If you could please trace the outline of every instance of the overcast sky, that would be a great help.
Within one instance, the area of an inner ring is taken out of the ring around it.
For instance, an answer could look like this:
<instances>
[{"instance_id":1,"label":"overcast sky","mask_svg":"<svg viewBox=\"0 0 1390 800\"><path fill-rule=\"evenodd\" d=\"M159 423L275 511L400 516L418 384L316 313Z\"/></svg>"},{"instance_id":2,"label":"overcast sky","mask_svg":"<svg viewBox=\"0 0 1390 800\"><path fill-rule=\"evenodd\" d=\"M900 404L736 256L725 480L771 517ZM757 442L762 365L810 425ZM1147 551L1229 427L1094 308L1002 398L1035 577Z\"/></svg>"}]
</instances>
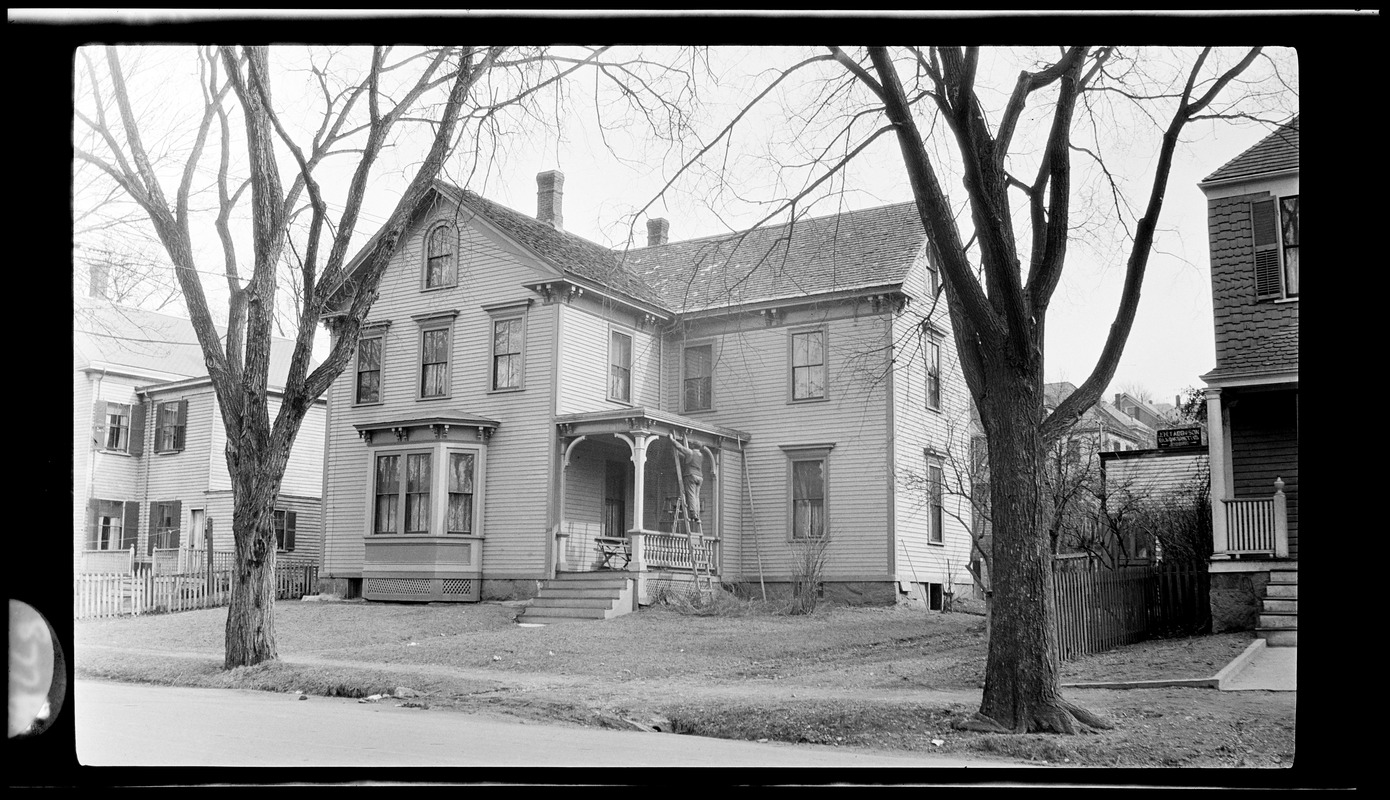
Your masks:
<instances>
[{"instance_id":1,"label":"overcast sky","mask_svg":"<svg viewBox=\"0 0 1390 800\"><path fill-rule=\"evenodd\" d=\"M1215 367L1204 197L1196 183L1269 133L1268 126L1244 124L1193 131L1194 138L1179 149L1171 173L1164 210L1136 322L1108 395L1134 386L1149 392L1156 402L1171 402L1184 387L1202 385L1197 376ZM471 182L469 187L524 213L535 214L535 174L556 168L564 173L564 221L566 230L604 245L621 246L631 231L638 245L644 241L644 217L667 217L672 241L716 234L759 221L761 212L710 201L707 192L680 185L658 198L669 171L647 160L617 158L597 135L588 115L575 114L560 134L542 128L510 141L505 157L493 164L485 183ZM1090 248L1075 245L1069 250L1067 267L1049 313L1045 380L1079 383L1089 374L1115 312L1125 269L1122 259L1097 256ZM862 156L834 202L815 206L810 215L833 213L836 203L852 209L912 200L895 142L886 137ZM400 193L390 175L375 181L362 217L369 230L384 219ZM746 47L749 63L740 66L751 69L764 54ZM1133 154L1141 170L1152 153ZM633 212L653 202L646 215L634 219ZM1142 202L1145 192L1132 193L1134 203ZM711 114L729 111L714 104Z\"/></svg>"}]
</instances>

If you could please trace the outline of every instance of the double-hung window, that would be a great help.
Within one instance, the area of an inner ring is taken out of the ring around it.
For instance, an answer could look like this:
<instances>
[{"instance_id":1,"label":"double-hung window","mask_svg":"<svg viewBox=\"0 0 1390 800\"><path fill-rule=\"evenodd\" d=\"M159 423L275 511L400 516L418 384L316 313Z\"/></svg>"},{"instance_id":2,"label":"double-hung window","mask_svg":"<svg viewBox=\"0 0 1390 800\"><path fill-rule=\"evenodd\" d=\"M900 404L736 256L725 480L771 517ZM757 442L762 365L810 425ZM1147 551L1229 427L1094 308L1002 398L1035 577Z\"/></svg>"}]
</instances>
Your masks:
<instances>
[{"instance_id":1,"label":"double-hung window","mask_svg":"<svg viewBox=\"0 0 1390 800\"><path fill-rule=\"evenodd\" d=\"M382 402L381 387L381 363L384 338L383 334L361 338L358 347L356 370L356 389L355 402L360 404L377 403Z\"/></svg>"},{"instance_id":2,"label":"double-hung window","mask_svg":"<svg viewBox=\"0 0 1390 800\"><path fill-rule=\"evenodd\" d=\"M157 452L176 452L184 450L187 413L187 400L159 402L156 406L156 425L155 448Z\"/></svg>"},{"instance_id":3,"label":"double-hung window","mask_svg":"<svg viewBox=\"0 0 1390 800\"><path fill-rule=\"evenodd\" d=\"M791 376L793 401L821 399L826 398L826 380L825 333L824 329L806 331L791 333Z\"/></svg>"},{"instance_id":4,"label":"double-hung window","mask_svg":"<svg viewBox=\"0 0 1390 800\"><path fill-rule=\"evenodd\" d=\"M941 392L942 384L941 361L941 346L939 341L933 334L926 334L924 342L924 351L926 363L926 391L925 396L927 408L937 411L941 410Z\"/></svg>"},{"instance_id":5,"label":"double-hung window","mask_svg":"<svg viewBox=\"0 0 1390 800\"><path fill-rule=\"evenodd\" d=\"M112 403L105 403L105 409L106 431L104 441L104 450L118 452L128 452L130 441L130 430L131 406L126 404Z\"/></svg>"},{"instance_id":6,"label":"double-hung window","mask_svg":"<svg viewBox=\"0 0 1390 800\"><path fill-rule=\"evenodd\" d=\"M434 227L427 233L424 284L425 289L443 288L457 285L457 262L455 256L457 242L453 227L445 223Z\"/></svg>"},{"instance_id":7,"label":"double-hung window","mask_svg":"<svg viewBox=\"0 0 1390 800\"><path fill-rule=\"evenodd\" d=\"M1286 299L1299 297L1299 196L1295 195L1251 203L1250 210L1254 250L1254 266L1256 295L1258 299Z\"/></svg>"},{"instance_id":8,"label":"double-hung window","mask_svg":"<svg viewBox=\"0 0 1390 800\"><path fill-rule=\"evenodd\" d=\"M609 358L609 400L627 403L631 402L632 342L632 336L617 330L613 330L610 337Z\"/></svg>"},{"instance_id":9,"label":"double-hung window","mask_svg":"<svg viewBox=\"0 0 1390 800\"><path fill-rule=\"evenodd\" d=\"M686 412L712 409L713 346L709 344L687 346L684 350L683 375L683 408Z\"/></svg>"},{"instance_id":10,"label":"double-hung window","mask_svg":"<svg viewBox=\"0 0 1390 800\"><path fill-rule=\"evenodd\" d=\"M150 555L157 549L172 549L179 548L181 511L181 501L160 501L150 503L150 533L148 548Z\"/></svg>"},{"instance_id":11,"label":"double-hung window","mask_svg":"<svg viewBox=\"0 0 1390 800\"><path fill-rule=\"evenodd\" d=\"M126 550L134 546L137 532L139 510L137 503L97 499L90 501L90 520L87 539L87 550Z\"/></svg>"},{"instance_id":12,"label":"double-hung window","mask_svg":"<svg viewBox=\"0 0 1390 800\"><path fill-rule=\"evenodd\" d=\"M388 454L378 455L376 461L374 517L373 532L379 534L402 533L430 533L430 519L432 472L432 452Z\"/></svg>"},{"instance_id":13,"label":"double-hung window","mask_svg":"<svg viewBox=\"0 0 1390 800\"><path fill-rule=\"evenodd\" d=\"M297 512L278 509L273 512L273 524L276 540L277 552L292 552L295 548L295 539L297 524Z\"/></svg>"},{"instance_id":14,"label":"double-hung window","mask_svg":"<svg viewBox=\"0 0 1390 800\"><path fill-rule=\"evenodd\" d=\"M819 538L827 534L828 528L828 461L832 444L816 445L783 446L788 462L789 496L789 524L791 541Z\"/></svg>"},{"instance_id":15,"label":"double-hung window","mask_svg":"<svg viewBox=\"0 0 1390 800\"><path fill-rule=\"evenodd\" d=\"M473 533L476 456L473 452L449 452L448 457L448 479L447 533L469 534Z\"/></svg>"},{"instance_id":16,"label":"double-hung window","mask_svg":"<svg viewBox=\"0 0 1390 800\"><path fill-rule=\"evenodd\" d=\"M457 309L416 315L411 318L419 325L418 354L418 399L448 398L451 393L451 365L453 322L458 313Z\"/></svg>"},{"instance_id":17,"label":"double-hung window","mask_svg":"<svg viewBox=\"0 0 1390 800\"><path fill-rule=\"evenodd\" d=\"M493 319L493 332L491 378L491 388L495 391L522 389L523 361L524 317L518 316L509 318Z\"/></svg>"},{"instance_id":18,"label":"double-hung window","mask_svg":"<svg viewBox=\"0 0 1390 800\"><path fill-rule=\"evenodd\" d=\"M938 457L929 455L927 459L928 497L929 521L928 542L934 544L944 544L944 477L942 463Z\"/></svg>"}]
</instances>

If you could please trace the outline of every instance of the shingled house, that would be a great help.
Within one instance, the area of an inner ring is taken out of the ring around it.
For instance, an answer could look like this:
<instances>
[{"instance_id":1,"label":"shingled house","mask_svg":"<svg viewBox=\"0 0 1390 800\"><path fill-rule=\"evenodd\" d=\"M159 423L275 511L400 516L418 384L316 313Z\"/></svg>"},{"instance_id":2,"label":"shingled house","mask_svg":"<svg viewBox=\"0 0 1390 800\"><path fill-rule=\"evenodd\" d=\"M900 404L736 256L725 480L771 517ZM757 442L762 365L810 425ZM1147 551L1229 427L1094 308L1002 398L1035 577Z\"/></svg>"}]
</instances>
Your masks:
<instances>
[{"instance_id":1,"label":"shingled house","mask_svg":"<svg viewBox=\"0 0 1390 800\"><path fill-rule=\"evenodd\" d=\"M1206 384L1214 537L1211 567L1214 630L1255 628L1272 644L1297 643L1297 574L1299 547L1298 438L1299 235L1299 121L1296 117L1199 183L1207 198L1217 367L1201 377Z\"/></svg>"},{"instance_id":2,"label":"shingled house","mask_svg":"<svg viewBox=\"0 0 1390 800\"><path fill-rule=\"evenodd\" d=\"M329 391L323 590L370 599L456 601L534 597L527 620L614 616L698 580L772 594L792 591L798 562L824 545L823 593L847 602L889 604L910 598L932 603L967 578L969 512L940 491L948 465L968 457L966 394L951 342L950 324L921 223L911 202L731 234L671 243L666 219L648 220L648 246L626 250L605 248L563 230L563 176L551 171L538 177L538 215L531 217L440 181L423 201L389 266L358 344L356 362ZM904 491L909 473L936 490Z\"/></svg>"}]
</instances>

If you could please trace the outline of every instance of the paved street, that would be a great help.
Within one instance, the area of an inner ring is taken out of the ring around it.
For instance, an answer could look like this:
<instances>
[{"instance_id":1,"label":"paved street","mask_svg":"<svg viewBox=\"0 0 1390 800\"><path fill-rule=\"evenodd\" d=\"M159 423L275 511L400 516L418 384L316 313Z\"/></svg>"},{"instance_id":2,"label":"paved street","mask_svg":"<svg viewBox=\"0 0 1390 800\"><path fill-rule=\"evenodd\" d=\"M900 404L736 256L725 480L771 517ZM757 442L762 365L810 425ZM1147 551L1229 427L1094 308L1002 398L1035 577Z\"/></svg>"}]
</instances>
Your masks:
<instances>
[{"instance_id":1,"label":"paved street","mask_svg":"<svg viewBox=\"0 0 1390 800\"><path fill-rule=\"evenodd\" d=\"M805 745L744 742L700 737L551 725L444 710L397 707L398 699L366 704L351 699L315 697L300 702L297 696L253 691L151 686L78 680L75 689L77 759L86 766L301 766L305 767L364 766L604 766L627 767L686 766L758 767L1012 767L1007 762Z\"/></svg>"}]
</instances>

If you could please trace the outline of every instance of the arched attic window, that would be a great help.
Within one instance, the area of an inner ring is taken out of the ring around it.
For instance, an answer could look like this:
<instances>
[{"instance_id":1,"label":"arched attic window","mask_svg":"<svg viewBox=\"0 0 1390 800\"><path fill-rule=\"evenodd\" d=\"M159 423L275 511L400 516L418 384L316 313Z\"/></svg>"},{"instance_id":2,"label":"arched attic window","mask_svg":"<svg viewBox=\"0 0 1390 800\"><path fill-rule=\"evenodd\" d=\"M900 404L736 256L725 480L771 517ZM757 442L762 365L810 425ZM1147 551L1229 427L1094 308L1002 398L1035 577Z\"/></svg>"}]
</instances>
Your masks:
<instances>
[{"instance_id":1,"label":"arched attic window","mask_svg":"<svg viewBox=\"0 0 1390 800\"><path fill-rule=\"evenodd\" d=\"M454 227L447 223L439 223L431 228L426 236L425 249L425 262L424 289L431 289L449 287L456 285L457 279L457 236Z\"/></svg>"}]
</instances>

